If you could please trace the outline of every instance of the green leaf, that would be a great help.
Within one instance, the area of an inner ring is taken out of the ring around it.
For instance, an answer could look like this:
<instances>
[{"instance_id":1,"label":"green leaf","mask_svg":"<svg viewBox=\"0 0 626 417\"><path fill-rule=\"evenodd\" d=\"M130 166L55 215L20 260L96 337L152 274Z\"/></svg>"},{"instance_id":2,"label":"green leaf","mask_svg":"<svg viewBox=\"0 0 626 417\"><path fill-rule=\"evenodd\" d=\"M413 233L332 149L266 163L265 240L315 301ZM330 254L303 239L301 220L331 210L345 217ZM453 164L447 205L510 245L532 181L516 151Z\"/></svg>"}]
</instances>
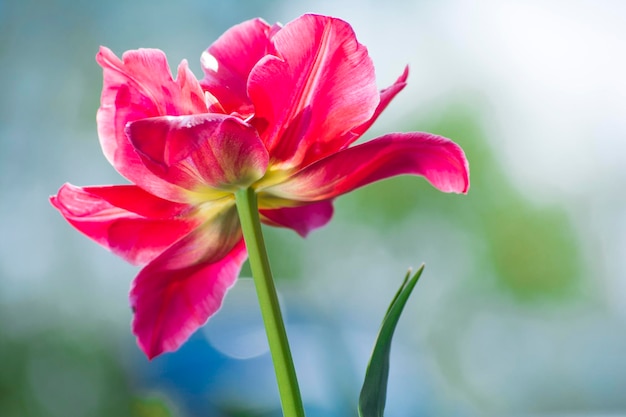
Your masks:
<instances>
[{"instance_id":1,"label":"green leaf","mask_svg":"<svg viewBox=\"0 0 626 417\"><path fill-rule=\"evenodd\" d=\"M390 354L392 337L401 314L408 299L423 271L424 263L411 277L411 270L408 271L401 286L394 297L385 315L369 362L360 395L358 409L360 417L383 417L386 398L388 376L389 372Z\"/></svg>"}]
</instances>

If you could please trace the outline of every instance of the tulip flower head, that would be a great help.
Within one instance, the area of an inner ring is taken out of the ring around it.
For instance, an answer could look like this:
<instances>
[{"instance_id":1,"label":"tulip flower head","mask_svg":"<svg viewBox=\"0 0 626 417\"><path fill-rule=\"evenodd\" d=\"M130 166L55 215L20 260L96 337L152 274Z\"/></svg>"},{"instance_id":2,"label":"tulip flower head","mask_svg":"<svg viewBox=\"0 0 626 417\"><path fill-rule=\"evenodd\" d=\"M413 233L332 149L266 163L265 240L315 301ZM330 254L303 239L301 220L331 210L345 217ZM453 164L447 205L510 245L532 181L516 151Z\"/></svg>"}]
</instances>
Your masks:
<instances>
[{"instance_id":1,"label":"tulip flower head","mask_svg":"<svg viewBox=\"0 0 626 417\"><path fill-rule=\"evenodd\" d=\"M332 199L369 183L400 174L420 175L443 192L465 193L469 186L468 164L461 148L448 139L427 133L392 133L352 147L406 84L408 69L388 89L377 90L373 64L365 47L358 42L350 25L339 19L317 15L305 15L285 25L270 25L260 19L248 20L228 30L200 56L204 77L198 81L183 60L174 80L163 52L149 48L125 52L121 59L103 46L95 58L103 69L104 81L97 121L100 143L107 160L132 184L86 187L65 184L50 201L75 228L126 260L143 267L131 285L130 300L134 313L132 328L142 350L151 358L179 347L218 310L228 289L233 285L247 256L233 194L243 188L252 188L256 192L261 220L268 225L289 228L303 236L327 223L333 215Z\"/></svg>"}]
</instances>

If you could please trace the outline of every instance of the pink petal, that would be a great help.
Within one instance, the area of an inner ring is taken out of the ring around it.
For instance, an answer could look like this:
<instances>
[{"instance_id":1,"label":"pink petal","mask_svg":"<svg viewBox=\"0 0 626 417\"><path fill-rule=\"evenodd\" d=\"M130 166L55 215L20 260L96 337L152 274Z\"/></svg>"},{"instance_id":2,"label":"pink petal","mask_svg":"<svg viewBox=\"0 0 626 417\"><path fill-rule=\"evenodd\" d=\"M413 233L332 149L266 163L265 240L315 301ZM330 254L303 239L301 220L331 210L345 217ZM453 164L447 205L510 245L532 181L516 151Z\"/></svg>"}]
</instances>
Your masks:
<instances>
[{"instance_id":1,"label":"pink petal","mask_svg":"<svg viewBox=\"0 0 626 417\"><path fill-rule=\"evenodd\" d=\"M186 341L195 330L206 322L220 307L226 292L233 284L247 255L239 227L235 207L223 215L221 220L211 221L174 245L142 270L133 282L130 294L130 302L135 314L132 323L133 332L137 337L139 345L150 359L164 352L173 351ZM218 230L216 224L223 229Z\"/></svg>"},{"instance_id":2,"label":"pink petal","mask_svg":"<svg viewBox=\"0 0 626 417\"><path fill-rule=\"evenodd\" d=\"M168 116L138 120L127 125L127 134L138 155L149 170L160 178L185 189L194 190L203 187L209 187L232 191L240 187L246 187L263 176L268 165L268 154L254 128L233 117L216 114L203 114L177 117Z\"/></svg>"},{"instance_id":3,"label":"pink petal","mask_svg":"<svg viewBox=\"0 0 626 417\"><path fill-rule=\"evenodd\" d=\"M265 56L251 71L248 84L248 92L256 110L255 123L270 153L270 159L287 168L305 165L336 151L345 145L344 135L352 129L368 121L372 116L379 102L379 94L376 88L374 67L365 47L357 42L355 35L349 24L341 20L317 15L304 15L277 31L271 40L278 56Z\"/></svg>"},{"instance_id":4,"label":"pink petal","mask_svg":"<svg viewBox=\"0 0 626 417\"><path fill-rule=\"evenodd\" d=\"M237 112L242 115L249 115L253 113L254 109L247 95L247 79L252 68L261 58L267 54L271 29L270 25L260 19L253 19L234 26L228 30L203 53L201 60L202 67L205 73L205 77L201 82L203 88L208 91L217 98L227 113Z\"/></svg>"},{"instance_id":5,"label":"pink petal","mask_svg":"<svg viewBox=\"0 0 626 417\"><path fill-rule=\"evenodd\" d=\"M104 83L101 98L101 106L97 113L98 131L103 152L111 164L127 179L154 194L170 200L183 201L182 191L152 174L142 163L125 135L125 127L128 122L150 117L169 115L184 115L207 112L202 89L184 61L180 64L177 81L173 81L164 53L158 50L144 49L125 52L121 61L107 48L101 47L96 59L103 68Z\"/></svg>"},{"instance_id":6,"label":"pink petal","mask_svg":"<svg viewBox=\"0 0 626 417\"><path fill-rule=\"evenodd\" d=\"M382 113L397 94L404 89L407 84L407 80L409 71L408 65L399 78L390 86L380 91L380 101L375 111L375 112L369 120L361 125L353 129L349 134L350 136L346 137L346 144L351 144L366 132Z\"/></svg>"},{"instance_id":7,"label":"pink petal","mask_svg":"<svg viewBox=\"0 0 626 417\"><path fill-rule=\"evenodd\" d=\"M304 238L313 230L325 225L331 220L333 213L332 201L323 201L302 206L273 209L261 209L260 212L263 222L269 225L279 227L284 227L292 229Z\"/></svg>"},{"instance_id":8,"label":"pink petal","mask_svg":"<svg viewBox=\"0 0 626 417\"><path fill-rule=\"evenodd\" d=\"M343 150L303 169L284 182L263 190L258 199L282 198L308 202L328 200L375 181L401 174L423 175L433 186L444 192L466 193L469 186L469 166L462 149L452 141L442 137L426 133L412 132L414 133L392 133L366 143Z\"/></svg>"},{"instance_id":9,"label":"pink petal","mask_svg":"<svg viewBox=\"0 0 626 417\"><path fill-rule=\"evenodd\" d=\"M149 262L182 237L186 235L198 225L198 220L185 216L188 206L169 202L156 197L133 185L123 186L91 187L80 188L66 183L61 188L56 196L51 197L51 202L74 227L87 236L133 264L141 264Z\"/></svg>"}]
</instances>

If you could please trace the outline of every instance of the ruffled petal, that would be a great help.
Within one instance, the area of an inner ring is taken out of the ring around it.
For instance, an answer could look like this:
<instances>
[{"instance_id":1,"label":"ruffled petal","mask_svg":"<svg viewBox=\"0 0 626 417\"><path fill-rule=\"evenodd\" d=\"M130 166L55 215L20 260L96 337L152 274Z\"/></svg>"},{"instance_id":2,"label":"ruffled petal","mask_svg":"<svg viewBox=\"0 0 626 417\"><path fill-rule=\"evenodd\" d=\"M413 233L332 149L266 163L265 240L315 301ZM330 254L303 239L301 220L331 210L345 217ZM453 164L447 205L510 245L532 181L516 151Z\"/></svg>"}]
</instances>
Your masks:
<instances>
[{"instance_id":1,"label":"ruffled petal","mask_svg":"<svg viewBox=\"0 0 626 417\"><path fill-rule=\"evenodd\" d=\"M177 80L172 79L165 55L162 51L151 49L143 49L125 52L121 61L109 48L102 47L95 60L103 67L104 80L100 106L97 116L99 138L105 156L118 172L132 182L154 194L170 200L182 201L182 191L151 173L141 162L125 134L126 123L145 118L169 115L184 115L207 112L203 90L184 60L179 67Z\"/></svg>"},{"instance_id":2,"label":"ruffled petal","mask_svg":"<svg viewBox=\"0 0 626 417\"><path fill-rule=\"evenodd\" d=\"M251 70L248 83L248 92L257 112L254 121L270 153L270 158L275 165L290 168L306 165L343 147L346 133L369 120L372 116L379 102L379 94L376 87L374 67L365 47L357 42L354 32L348 23L331 17L312 15L305 15L283 26L271 39L277 56L266 56Z\"/></svg>"},{"instance_id":3,"label":"ruffled petal","mask_svg":"<svg viewBox=\"0 0 626 417\"><path fill-rule=\"evenodd\" d=\"M254 128L233 117L216 114L202 114L186 116L168 116L138 120L127 125L127 134L131 143L145 166L153 173L162 179L185 189L197 191L205 187L229 191L233 191L241 187L246 187L263 176L268 165L268 154Z\"/></svg>"},{"instance_id":4,"label":"ruffled petal","mask_svg":"<svg viewBox=\"0 0 626 417\"><path fill-rule=\"evenodd\" d=\"M294 207L287 207L275 209L260 209L261 218L264 223L272 226L290 228L297 232L300 236L305 237L313 230L324 226L331 220L334 209L331 201L323 201L321 202Z\"/></svg>"},{"instance_id":5,"label":"ruffled petal","mask_svg":"<svg viewBox=\"0 0 626 417\"><path fill-rule=\"evenodd\" d=\"M262 20L257 18L234 26L221 35L201 56L201 63L205 76L201 83L202 87L216 97L227 113L237 113L245 117L253 113L254 109L247 95L247 81L250 71L259 60L268 53L269 39L272 27Z\"/></svg>"},{"instance_id":6,"label":"ruffled petal","mask_svg":"<svg viewBox=\"0 0 626 417\"><path fill-rule=\"evenodd\" d=\"M449 139L427 133L411 132L413 133L392 133L366 143L343 150L305 168L283 182L265 189L259 194L259 199L287 199L303 202L308 202L328 200L375 181L397 175L408 174L424 176L433 186L444 192L466 193L469 186L469 166L462 149Z\"/></svg>"},{"instance_id":7,"label":"ruffled petal","mask_svg":"<svg viewBox=\"0 0 626 417\"><path fill-rule=\"evenodd\" d=\"M185 215L189 208L185 205L170 202L156 197L133 185L78 188L70 184L64 184L56 196L52 196L50 200L53 206L59 210L69 223L82 233L126 260L134 264L143 264L151 261L178 240L198 226L198 220Z\"/></svg>"},{"instance_id":8,"label":"ruffled petal","mask_svg":"<svg viewBox=\"0 0 626 417\"><path fill-rule=\"evenodd\" d=\"M232 207L182 239L144 268L133 282L130 293L130 301L134 314L132 328L139 345L150 359L164 352L174 351L189 338L194 331L205 323L220 307L226 292L233 284L247 255L241 234L236 210Z\"/></svg>"}]
</instances>

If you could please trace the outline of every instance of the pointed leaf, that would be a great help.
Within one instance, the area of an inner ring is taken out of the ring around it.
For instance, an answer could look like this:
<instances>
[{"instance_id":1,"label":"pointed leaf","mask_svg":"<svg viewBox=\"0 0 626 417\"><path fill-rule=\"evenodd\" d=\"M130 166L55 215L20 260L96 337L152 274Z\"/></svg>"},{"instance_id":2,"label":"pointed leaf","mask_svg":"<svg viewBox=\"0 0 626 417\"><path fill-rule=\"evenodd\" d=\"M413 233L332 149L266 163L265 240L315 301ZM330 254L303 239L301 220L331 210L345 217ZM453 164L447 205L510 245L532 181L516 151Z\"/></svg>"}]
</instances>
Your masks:
<instances>
[{"instance_id":1,"label":"pointed leaf","mask_svg":"<svg viewBox=\"0 0 626 417\"><path fill-rule=\"evenodd\" d=\"M409 278L411 270L408 272L401 286L391 302L383 321L367 369L363 386L360 394L358 410L360 417L383 417L386 399L387 385L389 371L390 353L392 337L399 319L404 307L424 268L423 264L413 276Z\"/></svg>"}]
</instances>

